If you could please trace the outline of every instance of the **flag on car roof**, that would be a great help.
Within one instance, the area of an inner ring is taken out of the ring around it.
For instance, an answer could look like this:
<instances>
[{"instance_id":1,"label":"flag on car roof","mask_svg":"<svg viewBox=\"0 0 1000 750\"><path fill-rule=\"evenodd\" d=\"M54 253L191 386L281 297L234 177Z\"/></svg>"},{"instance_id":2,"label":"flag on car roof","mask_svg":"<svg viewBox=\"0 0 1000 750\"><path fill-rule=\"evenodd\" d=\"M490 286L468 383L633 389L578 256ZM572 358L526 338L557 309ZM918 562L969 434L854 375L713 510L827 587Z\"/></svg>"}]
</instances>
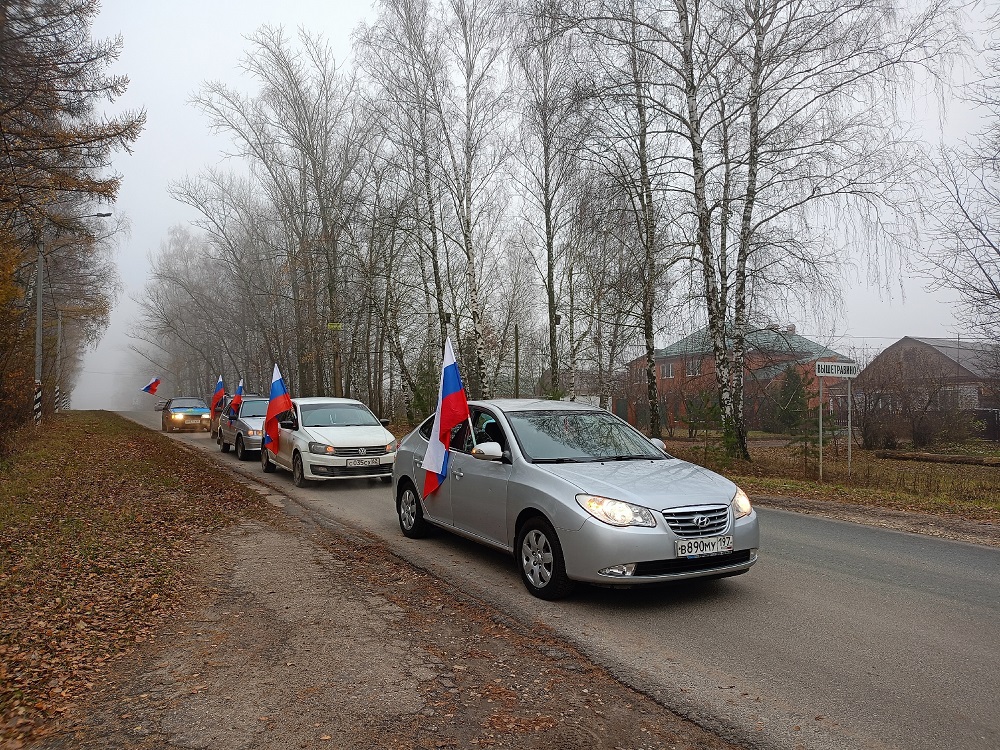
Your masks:
<instances>
[{"instance_id":1,"label":"flag on car roof","mask_svg":"<svg viewBox=\"0 0 1000 750\"><path fill-rule=\"evenodd\" d=\"M448 445L452 429L470 417L469 409L450 337L445 340L444 357L437 404L428 447L422 462L422 467L425 471L423 494L424 498L436 491L446 478L448 469Z\"/></svg>"},{"instance_id":2,"label":"flag on car roof","mask_svg":"<svg viewBox=\"0 0 1000 750\"><path fill-rule=\"evenodd\" d=\"M291 410L293 405L277 364L275 364L273 372L268 404L264 425L263 449L270 450L272 454L277 454L278 450L279 433L278 416L284 412Z\"/></svg>"},{"instance_id":3,"label":"flag on car roof","mask_svg":"<svg viewBox=\"0 0 1000 750\"><path fill-rule=\"evenodd\" d=\"M155 395L157 390L162 380L158 377L153 377L145 386L140 389L142 392L146 392Z\"/></svg>"},{"instance_id":4,"label":"flag on car roof","mask_svg":"<svg viewBox=\"0 0 1000 750\"><path fill-rule=\"evenodd\" d=\"M243 387L243 379L240 379L234 396L230 403L229 408L231 412L234 416L238 414L240 405L242 403Z\"/></svg>"},{"instance_id":5,"label":"flag on car roof","mask_svg":"<svg viewBox=\"0 0 1000 750\"><path fill-rule=\"evenodd\" d=\"M211 401L210 408L210 413L214 415L225 394L223 377L220 373Z\"/></svg>"}]
</instances>

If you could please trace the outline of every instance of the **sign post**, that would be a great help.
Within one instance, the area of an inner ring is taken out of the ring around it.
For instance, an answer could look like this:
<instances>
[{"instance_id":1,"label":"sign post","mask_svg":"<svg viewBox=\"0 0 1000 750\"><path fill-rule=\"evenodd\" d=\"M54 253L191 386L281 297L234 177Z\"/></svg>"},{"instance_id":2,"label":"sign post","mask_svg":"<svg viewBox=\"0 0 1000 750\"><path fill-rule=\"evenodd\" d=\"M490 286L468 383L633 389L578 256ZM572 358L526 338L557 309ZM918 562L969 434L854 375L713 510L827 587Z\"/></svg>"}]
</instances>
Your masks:
<instances>
[{"instance_id":1,"label":"sign post","mask_svg":"<svg viewBox=\"0 0 1000 750\"><path fill-rule=\"evenodd\" d=\"M833 377L847 379L848 387L848 475L851 476L852 445L852 413L851 380L859 374L860 366L853 362L830 362L816 361L815 366L815 374L819 379L819 481L823 480L823 377Z\"/></svg>"}]
</instances>

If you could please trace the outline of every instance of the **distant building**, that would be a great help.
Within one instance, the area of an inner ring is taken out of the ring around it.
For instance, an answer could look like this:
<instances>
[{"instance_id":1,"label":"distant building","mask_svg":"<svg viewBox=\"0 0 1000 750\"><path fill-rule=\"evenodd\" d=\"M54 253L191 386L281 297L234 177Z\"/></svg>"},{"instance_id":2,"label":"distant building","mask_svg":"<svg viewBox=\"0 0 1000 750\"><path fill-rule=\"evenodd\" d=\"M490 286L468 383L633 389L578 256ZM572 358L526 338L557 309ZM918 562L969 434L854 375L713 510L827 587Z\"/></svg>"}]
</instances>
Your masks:
<instances>
[{"instance_id":1,"label":"distant building","mask_svg":"<svg viewBox=\"0 0 1000 750\"><path fill-rule=\"evenodd\" d=\"M744 413L748 429L758 429L789 368L794 368L806 383L812 383L816 361L846 362L851 361L848 357L796 333L794 325L751 330L746 337L746 365L744 375ZM666 430L671 433L678 424L688 425L699 416L693 413L718 399L713 347L706 327L654 353L654 358L661 419ZM628 420L642 428L648 424L648 397L646 393L646 358L641 356L627 365L627 382L630 389ZM842 398L842 379L824 378L824 388L834 402ZM814 395L809 405L814 407L818 404ZM616 405L616 412L621 413L621 407Z\"/></svg>"},{"instance_id":2,"label":"distant building","mask_svg":"<svg viewBox=\"0 0 1000 750\"><path fill-rule=\"evenodd\" d=\"M891 384L902 384L911 391L920 391L936 409L954 408L961 410L992 409L1000 408L1000 392L997 387L1000 374L1000 351L996 342L976 341L960 336L952 339L905 337L883 350L859 375L857 386L871 392L879 390L892 391Z\"/></svg>"}]
</instances>

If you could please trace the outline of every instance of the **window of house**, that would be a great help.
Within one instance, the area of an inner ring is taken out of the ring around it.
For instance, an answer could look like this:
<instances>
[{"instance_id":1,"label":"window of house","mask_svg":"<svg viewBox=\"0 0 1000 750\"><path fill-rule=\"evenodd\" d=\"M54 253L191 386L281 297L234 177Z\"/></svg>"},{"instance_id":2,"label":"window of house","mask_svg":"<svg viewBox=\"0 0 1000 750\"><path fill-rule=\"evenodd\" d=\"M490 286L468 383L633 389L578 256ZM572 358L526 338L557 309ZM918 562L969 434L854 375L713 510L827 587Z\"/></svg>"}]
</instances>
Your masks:
<instances>
[{"instance_id":1,"label":"window of house","mask_svg":"<svg viewBox=\"0 0 1000 750\"><path fill-rule=\"evenodd\" d=\"M669 379L674 377L673 368L673 363L660 364L660 366L662 379Z\"/></svg>"},{"instance_id":2,"label":"window of house","mask_svg":"<svg viewBox=\"0 0 1000 750\"><path fill-rule=\"evenodd\" d=\"M689 360L686 364L686 376L691 377L702 375L702 365L701 360Z\"/></svg>"}]
</instances>

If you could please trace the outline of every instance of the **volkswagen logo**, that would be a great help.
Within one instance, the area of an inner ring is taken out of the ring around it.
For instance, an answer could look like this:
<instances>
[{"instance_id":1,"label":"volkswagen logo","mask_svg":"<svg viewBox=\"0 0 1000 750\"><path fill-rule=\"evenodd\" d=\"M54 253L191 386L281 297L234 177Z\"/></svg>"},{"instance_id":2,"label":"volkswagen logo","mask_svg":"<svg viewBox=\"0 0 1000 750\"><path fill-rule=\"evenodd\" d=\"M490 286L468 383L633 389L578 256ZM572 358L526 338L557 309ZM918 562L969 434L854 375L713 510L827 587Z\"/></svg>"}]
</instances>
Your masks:
<instances>
[{"instance_id":1,"label":"volkswagen logo","mask_svg":"<svg viewBox=\"0 0 1000 750\"><path fill-rule=\"evenodd\" d=\"M367 453L367 449L365 448L359 448L358 451L358 455L366 455Z\"/></svg>"},{"instance_id":2,"label":"volkswagen logo","mask_svg":"<svg viewBox=\"0 0 1000 750\"><path fill-rule=\"evenodd\" d=\"M707 516L699 514L693 517L692 521L694 525L701 529L705 528L710 524L710 520Z\"/></svg>"}]
</instances>

